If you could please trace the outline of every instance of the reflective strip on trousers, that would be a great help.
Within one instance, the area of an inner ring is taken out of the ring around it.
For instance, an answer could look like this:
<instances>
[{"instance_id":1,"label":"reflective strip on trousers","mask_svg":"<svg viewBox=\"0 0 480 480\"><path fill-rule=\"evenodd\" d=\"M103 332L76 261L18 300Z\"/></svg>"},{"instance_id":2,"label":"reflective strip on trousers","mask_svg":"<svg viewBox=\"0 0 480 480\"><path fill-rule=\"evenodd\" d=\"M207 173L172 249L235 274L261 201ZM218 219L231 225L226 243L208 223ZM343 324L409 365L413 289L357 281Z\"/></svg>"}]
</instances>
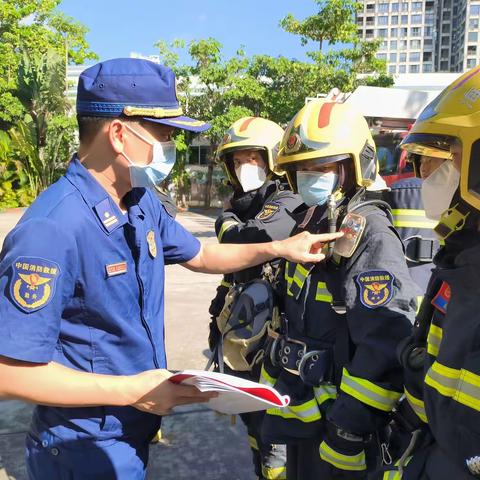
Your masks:
<instances>
[{"instance_id":1,"label":"reflective strip on trousers","mask_svg":"<svg viewBox=\"0 0 480 480\"><path fill-rule=\"evenodd\" d=\"M391 391L381 387L363 378L352 376L344 367L340 389L360 401L368 405L383 411L390 412L403 394L395 391Z\"/></svg>"},{"instance_id":2,"label":"reflective strip on trousers","mask_svg":"<svg viewBox=\"0 0 480 480\"><path fill-rule=\"evenodd\" d=\"M227 230L236 225L239 223L233 220L228 220L223 223L218 234L218 240L220 243L223 237L223 236Z\"/></svg>"},{"instance_id":3,"label":"reflective strip on trousers","mask_svg":"<svg viewBox=\"0 0 480 480\"><path fill-rule=\"evenodd\" d=\"M427 341L427 352L431 355L437 357L438 355L443 335L443 329L437 326L432 323L429 330Z\"/></svg>"},{"instance_id":4,"label":"reflective strip on trousers","mask_svg":"<svg viewBox=\"0 0 480 480\"><path fill-rule=\"evenodd\" d=\"M324 440L320 445L319 451L321 459L342 470L357 471L361 471L366 470L365 452L363 451L356 455L345 455L333 450Z\"/></svg>"},{"instance_id":5,"label":"reflective strip on trousers","mask_svg":"<svg viewBox=\"0 0 480 480\"><path fill-rule=\"evenodd\" d=\"M286 467L267 467L263 465L262 466L262 475L264 479L273 480L285 480L287 479L286 472Z\"/></svg>"},{"instance_id":6,"label":"reflective strip on trousers","mask_svg":"<svg viewBox=\"0 0 480 480\"><path fill-rule=\"evenodd\" d=\"M269 375L264 366L263 364L262 366L260 376L259 383L273 387L275 385L276 379Z\"/></svg>"},{"instance_id":7,"label":"reflective strip on trousers","mask_svg":"<svg viewBox=\"0 0 480 480\"><path fill-rule=\"evenodd\" d=\"M259 450L258 443L255 437L248 435L248 442L251 448L255 450Z\"/></svg>"},{"instance_id":8,"label":"reflective strip on trousers","mask_svg":"<svg viewBox=\"0 0 480 480\"><path fill-rule=\"evenodd\" d=\"M321 405L326 401L331 399L335 400L337 396L337 390L334 385L330 385L324 384L326 385L320 385L319 387L315 387L314 390L315 397L319 405Z\"/></svg>"},{"instance_id":9,"label":"reflective strip on trousers","mask_svg":"<svg viewBox=\"0 0 480 480\"><path fill-rule=\"evenodd\" d=\"M295 419L300 421L304 423L311 423L317 421L321 419L321 414L316 400L314 399L299 405L290 405L286 407L278 408L272 408L267 410L267 414L281 417L285 419Z\"/></svg>"},{"instance_id":10,"label":"reflective strip on trousers","mask_svg":"<svg viewBox=\"0 0 480 480\"><path fill-rule=\"evenodd\" d=\"M405 388L404 392L406 397L409 404L416 414L423 422L428 423L428 420L426 415L425 406L423 401L415 397Z\"/></svg>"},{"instance_id":11,"label":"reflective strip on trousers","mask_svg":"<svg viewBox=\"0 0 480 480\"><path fill-rule=\"evenodd\" d=\"M233 285L231 283L224 280L222 280L220 285L227 288L229 288Z\"/></svg>"},{"instance_id":12,"label":"reflective strip on trousers","mask_svg":"<svg viewBox=\"0 0 480 480\"><path fill-rule=\"evenodd\" d=\"M429 369L425 378L425 383L436 390L442 395L450 398L459 403L478 411L480 411L480 376L464 369L459 370L444 366L436 361Z\"/></svg>"},{"instance_id":13,"label":"reflective strip on trousers","mask_svg":"<svg viewBox=\"0 0 480 480\"><path fill-rule=\"evenodd\" d=\"M331 294L328 290L325 282L318 282L315 300L318 301L330 303L332 302L333 298Z\"/></svg>"},{"instance_id":14,"label":"reflective strip on trousers","mask_svg":"<svg viewBox=\"0 0 480 480\"><path fill-rule=\"evenodd\" d=\"M437 225L437 221L428 219L425 215L425 210L396 209L392 209L394 221L393 223L395 227L400 228L420 228L433 229Z\"/></svg>"}]
</instances>

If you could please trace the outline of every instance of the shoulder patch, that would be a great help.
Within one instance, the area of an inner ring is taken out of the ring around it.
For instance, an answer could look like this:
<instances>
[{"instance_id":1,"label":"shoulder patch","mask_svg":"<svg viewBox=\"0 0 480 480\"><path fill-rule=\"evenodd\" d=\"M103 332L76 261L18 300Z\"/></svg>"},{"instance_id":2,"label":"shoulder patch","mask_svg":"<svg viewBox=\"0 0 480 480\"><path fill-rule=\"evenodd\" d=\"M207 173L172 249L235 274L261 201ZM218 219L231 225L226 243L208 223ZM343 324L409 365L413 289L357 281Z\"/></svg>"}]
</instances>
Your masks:
<instances>
[{"instance_id":1,"label":"shoulder patch","mask_svg":"<svg viewBox=\"0 0 480 480\"><path fill-rule=\"evenodd\" d=\"M374 270L360 273L357 277L356 281L360 288L360 301L365 307L373 309L388 304L393 297L393 283L395 278L394 275L387 271L383 270Z\"/></svg>"},{"instance_id":2,"label":"shoulder patch","mask_svg":"<svg viewBox=\"0 0 480 480\"><path fill-rule=\"evenodd\" d=\"M255 218L259 220L266 220L270 218L276 213L279 211L279 207L277 204L268 202L264 206L262 210L257 214Z\"/></svg>"},{"instance_id":3,"label":"shoulder patch","mask_svg":"<svg viewBox=\"0 0 480 480\"><path fill-rule=\"evenodd\" d=\"M434 307L444 314L446 314L446 310L451 296L451 291L448 283L444 281L441 286L441 287L431 302Z\"/></svg>"},{"instance_id":4,"label":"shoulder patch","mask_svg":"<svg viewBox=\"0 0 480 480\"><path fill-rule=\"evenodd\" d=\"M53 299L55 292L56 282L61 272L57 263L40 257L18 257L12 265L13 274L10 286L10 299L15 305L25 312L30 313L38 310L46 306Z\"/></svg>"}]
</instances>

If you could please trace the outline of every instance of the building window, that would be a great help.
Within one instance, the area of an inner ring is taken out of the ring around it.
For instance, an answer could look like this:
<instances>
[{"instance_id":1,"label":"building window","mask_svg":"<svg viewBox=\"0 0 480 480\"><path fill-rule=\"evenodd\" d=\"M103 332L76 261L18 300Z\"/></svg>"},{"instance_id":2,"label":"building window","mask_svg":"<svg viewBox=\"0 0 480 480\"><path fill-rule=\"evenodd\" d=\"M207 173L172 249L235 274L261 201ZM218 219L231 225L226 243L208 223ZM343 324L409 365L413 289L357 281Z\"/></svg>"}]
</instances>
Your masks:
<instances>
[{"instance_id":1,"label":"building window","mask_svg":"<svg viewBox=\"0 0 480 480\"><path fill-rule=\"evenodd\" d=\"M390 31L390 36L394 38L398 37L398 28L391 28Z\"/></svg>"},{"instance_id":2,"label":"building window","mask_svg":"<svg viewBox=\"0 0 480 480\"><path fill-rule=\"evenodd\" d=\"M426 73L430 73L434 70L433 69L431 64L427 64L423 65L423 72Z\"/></svg>"},{"instance_id":3,"label":"building window","mask_svg":"<svg viewBox=\"0 0 480 480\"><path fill-rule=\"evenodd\" d=\"M408 28L401 28L400 31L400 36L403 37L407 37L408 35Z\"/></svg>"},{"instance_id":4,"label":"building window","mask_svg":"<svg viewBox=\"0 0 480 480\"><path fill-rule=\"evenodd\" d=\"M402 2L402 9L401 7L402 12L408 12L409 8L409 3L405 2Z\"/></svg>"},{"instance_id":5,"label":"building window","mask_svg":"<svg viewBox=\"0 0 480 480\"><path fill-rule=\"evenodd\" d=\"M377 53L376 56L377 59L380 60L386 60L387 58L387 54L385 53Z\"/></svg>"},{"instance_id":6,"label":"building window","mask_svg":"<svg viewBox=\"0 0 480 480\"><path fill-rule=\"evenodd\" d=\"M397 41L395 40L391 41L390 42L390 50L397 50L398 46L397 45Z\"/></svg>"},{"instance_id":7,"label":"building window","mask_svg":"<svg viewBox=\"0 0 480 480\"><path fill-rule=\"evenodd\" d=\"M395 65L390 65L388 69L390 75L396 74L396 71L397 69Z\"/></svg>"},{"instance_id":8,"label":"building window","mask_svg":"<svg viewBox=\"0 0 480 480\"><path fill-rule=\"evenodd\" d=\"M420 61L420 52L410 52L409 57L410 62L416 62Z\"/></svg>"},{"instance_id":9,"label":"building window","mask_svg":"<svg viewBox=\"0 0 480 480\"><path fill-rule=\"evenodd\" d=\"M477 47L475 46L469 45L467 49L467 55L476 55L477 51Z\"/></svg>"},{"instance_id":10,"label":"building window","mask_svg":"<svg viewBox=\"0 0 480 480\"><path fill-rule=\"evenodd\" d=\"M388 25L388 16L379 16L377 20L378 25Z\"/></svg>"},{"instance_id":11,"label":"building window","mask_svg":"<svg viewBox=\"0 0 480 480\"><path fill-rule=\"evenodd\" d=\"M400 65L398 70L400 74L402 74L406 73L406 65Z\"/></svg>"},{"instance_id":12,"label":"building window","mask_svg":"<svg viewBox=\"0 0 480 480\"><path fill-rule=\"evenodd\" d=\"M424 62L428 62L432 61L433 56L432 53L433 52L424 52L423 55L423 60Z\"/></svg>"},{"instance_id":13,"label":"building window","mask_svg":"<svg viewBox=\"0 0 480 480\"><path fill-rule=\"evenodd\" d=\"M398 15L395 15L391 16L391 24L394 25L398 25Z\"/></svg>"},{"instance_id":14,"label":"building window","mask_svg":"<svg viewBox=\"0 0 480 480\"><path fill-rule=\"evenodd\" d=\"M383 13L388 12L388 3L379 3L378 6L378 12Z\"/></svg>"},{"instance_id":15,"label":"building window","mask_svg":"<svg viewBox=\"0 0 480 480\"><path fill-rule=\"evenodd\" d=\"M381 42L379 49L382 50L387 50L388 48L388 42L385 40Z\"/></svg>"},{"instance_id":16,"label":"building window","mask_svg":"<svg viewBox=\"0 0 480 480\"><path fill-rule=\"evenodd\" d=\"M399 56L399 61L402 63L406 62L406 53L400 53Z\"/></svg>"},{"instance_id":17,"label":"building window","mask_svg":"<svg viewBox=\"0 0 480 480\"><path fill-rule=\"evenodd\" d=\"M411 18L411 23L414 24L421 24L422 22L422 15L412 15Z\"/></svg>"},{"instance_id":18,"label":"building window","mask_svg":"<svg viewBox=\"0 0 480 480\"><path fill-rule=\"evenodd\" d=\"M407 50L407 40L400 40L399 46L400 50Z\"/></svg>"},{"instance_id":19,"label":"building window","mask_svg":"<svg viewBox=\"0 0 480 480\"><path fill-rule=\"evenodd\" d=\"M418 65L410 65L409 70L410 73L419 73L420 71L420 66Z\"/></svg>"},{"instance_id":20,"label":"building window","mask_svg":"<svg viewBox=\"0 0 480 480\"><path fill-rule=\"evenodd\" d=\"M412 2L412 11L417 12L422 11L422 2L418 2L418 1L416 2Z\"/></svg>"},{"instance_id":21,"label":"building window","mask_svg":"<svg viewBox=\"0 0 480 480\"><path fill-rule=\"evenodd\" d=\"M392 3L391 7L391 11L394 12L399 12L399 3Z\"/></svg>"},{"instance_id":22,"label":"building window","mask_svg":"<svg viewBox=\"0 0 480 480\"><path fill-rule=\"evenodd\" d=\"M429 26L424 28L424 36L427 37L431 37L433 34L433 27Z\"/></svg>"},{"instance_id":23,"label":"building window","mask_svg":"<svg viewBox=\"0 0 480 480\"><path fill-rule=\"evenodd\" d=\"M478 40L478 33L476 32L469 32L468 35L468 42L477 42Z\"/></svg>"},{"instance_id":24,"label":"building window","mask_svg":"<svg viewBox=\"0 0 480 480\"><path fill-rule=\"evenodd\" d=\"M480 5L471 5L470 8L470 16L479 16L480 14Z\"/></svg>"},{"instance_id":25,"label":"building window","mask_svg":"<svg viewBox=\"0 0 480 480\"><path fill-rule=\"evenodd\" d=\"M411 36L416 37L420 37L421 35L421 31L422 31L421 27L412 27L410 30L410 32Z\"/></svg>"},{"instance_id":26,"label":"building window","mask_svg":"<svg viewBox=\"0 0 480 480\"><path fill-rule=\"evenodd\" d=\"M449 33L450 31L450 25L448 24L446 24L442 26L442 33Z\"/></svg>"},{"instance_id":27,"label":"building window","mask_svg":"<svg viewBox=\"0 0 480 480\"><path fill-rule=\"evenodd\" d=\"M432 46L433 45L433 41L430 37L430 39L424 39L424 47L428 46Z\"/></svg>"},{"instance_id":28,"label":"building window","mask_svg":"<svg viewBox=\"0 0 480 480\"><path fill-rule=\"evenodd\" d=\"M450 37L446 36L442 37L441 41L441 45L445 46L450 44Z\"/></svg>"},{"instance_id":29,"label":"building window","mask_svg":"<svg viewBox=\"0 0 480 480\"><path fill-rule=\"evenodd\" d=\"M404 25L408 24L408 15L402 15L401 18L401 24Z\"/></svg>"},{"instance_id":30,"label":"building window","mask_svg":"<svg viewBox=\"0 0 480 480\"><path fill-rule=\"evenodd\" d=\"M451 16L450 12L443 12L442 20L444 21L446 20L450 20Z\"/></svg>"},{"instance_id":31,"label":"building window","mask_svg":"<svg viewBox=\"0 0 480 480\"><path fill-rule=\"evenodd\" d=\"M440 64L440 70L445 71L449 70L448 69L448 61L442 61Z\"/></svg>"},{"instance_id":32,"label":"building window","mask_svg":"<svg viewBox=\"0 0 480 480\"><path fill-rule=\"evenodd\" d=\"M378 37L383 38L387 37L387 29L378 29L377 31Z\"/></svg>"},{"instance_id":33,"label":"building window","mask_svg":"<svg viewBox=\"0 0 480 480\"><path fill-rule=\"evenodd\" d=\"M410 48L413 49L420 49L421 47L421 40L411 40L410 43Z\"/></svg>"},{"instance_id":34,"label":"building window","mask_svg":"<svg viewBox=\"0 0 480 480\"><path fill-rule=\"evenodd\" d=\"M389 60L392 63L396 63L397 61L397 53L390 53Z\"/></svg>"},{"instance_id":35,"label":"building window","mask_svg":"<svg viewBox=\"0 0 480 480\"><path fill-rule=\"evenodd\" d=\"M470 19L469 22L469 28L472 29L478 29L479 27L479 19Z\"/></svg>"},{"instance_id":36,"label":"building window","mask_svg":"<svg viewBox=\"0 0 480 480\"><path fill-rule=\"evenodd\" d=\"M468 69L476 67L477 63L477 60L475 59L468 59L467 62L467 67Z\"/></svg>"}]
</instances>

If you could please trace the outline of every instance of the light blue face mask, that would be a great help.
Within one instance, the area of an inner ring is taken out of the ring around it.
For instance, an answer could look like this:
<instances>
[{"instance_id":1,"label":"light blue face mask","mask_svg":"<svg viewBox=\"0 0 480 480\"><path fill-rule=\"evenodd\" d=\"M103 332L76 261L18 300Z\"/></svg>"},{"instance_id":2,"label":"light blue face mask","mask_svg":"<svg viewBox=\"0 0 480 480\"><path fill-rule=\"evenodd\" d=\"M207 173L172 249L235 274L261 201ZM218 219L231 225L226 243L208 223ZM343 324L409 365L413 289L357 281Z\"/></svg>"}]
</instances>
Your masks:
<instances>
[{"instance_id":1,"label":"light blue face mask","mask_svg":"<svg viewBox=\"0 0 480 480\"><path fill-rule=\"evenodd\" d=\"M324 173L309 171L299 171L297 174L297 181L298 191L306 205L311 206L318 205L322 205L327 201L328 197L332 193L338 182L338 174L333 172L328 172Z\"/></svg>"},{"instance_id":2,"label":"light blue face mask","mask_svg":"<svg viewBox=\"0 0 480 480\"><path fill-rule=\"evenodd\" d=\"M136 164L127 156L123 152L123 155L130 164L129 169L131 184L132 188L140 187L147 188L152 188L162 182L169 174L173 168L176 158L176 147L173 141L162 142L149 140L138 132L127 125L127 128L133 133L147 143L152 146L153 155L151 164L145 165L140 165Z\"/></svg>"}]
</instances>

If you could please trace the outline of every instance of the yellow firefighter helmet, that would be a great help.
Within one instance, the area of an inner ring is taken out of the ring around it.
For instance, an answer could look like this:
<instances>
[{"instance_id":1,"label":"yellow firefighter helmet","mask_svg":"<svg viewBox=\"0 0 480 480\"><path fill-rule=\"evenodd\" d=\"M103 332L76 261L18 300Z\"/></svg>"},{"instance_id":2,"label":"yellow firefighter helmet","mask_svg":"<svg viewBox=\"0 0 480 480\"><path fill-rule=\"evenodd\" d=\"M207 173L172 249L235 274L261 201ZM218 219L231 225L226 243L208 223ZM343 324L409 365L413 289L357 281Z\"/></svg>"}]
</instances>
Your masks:
<instances>
[{"instance_id":1,"label":"yellow firefighter helmet","mask_svg":"<svg viewBox=\"0 0 480 480\"><path fill-rule=\"evenodd\" d=\"M259 150L262 154L264 160L268 167L270 175L273 171L274 165L274 160L278 152L278 148L284 132L282 128L274 122L260 117L244 117L235 122L228 130L218 148L216 154L217 163L222 164L230 181L234 187L239 187L239 183L235 173L232 156L233 152L240 150ZM275 172L281 176L281 172Z\"/></svg>"},{"instance_id":2,"label":"yellow firefighter helmet","mask_svg":"<svg viewBox=\"0 0 480 480\"><path fill-rule=\"evenodd\" d=\"M291 186L296 192L296 171L305 166L315 164L320 165L335 162L342 162L350 158L354 169L352 184L367 187L373 183L376 177L376 170L375 145L366 120L356 109L346 103L340 103L324 99L317 99L308 103L297 113L288 126L279 149L275 168L286 172Z\"/></svg>"},{"instance_id":3,"label":"yellow firefighter helmet","mask_svg":"<svg viewBox=\"0 0 480 480\"><path fill-rule=\"evenodd\" d=\"M402 142L401 147L411 152L443 158L453 159L452 152L461 147L461 162L460 195L465 202L480 211L480 66L463 75L449 86L432 102L423 110L409 134Z\"/></svg>"}]
</instances>

